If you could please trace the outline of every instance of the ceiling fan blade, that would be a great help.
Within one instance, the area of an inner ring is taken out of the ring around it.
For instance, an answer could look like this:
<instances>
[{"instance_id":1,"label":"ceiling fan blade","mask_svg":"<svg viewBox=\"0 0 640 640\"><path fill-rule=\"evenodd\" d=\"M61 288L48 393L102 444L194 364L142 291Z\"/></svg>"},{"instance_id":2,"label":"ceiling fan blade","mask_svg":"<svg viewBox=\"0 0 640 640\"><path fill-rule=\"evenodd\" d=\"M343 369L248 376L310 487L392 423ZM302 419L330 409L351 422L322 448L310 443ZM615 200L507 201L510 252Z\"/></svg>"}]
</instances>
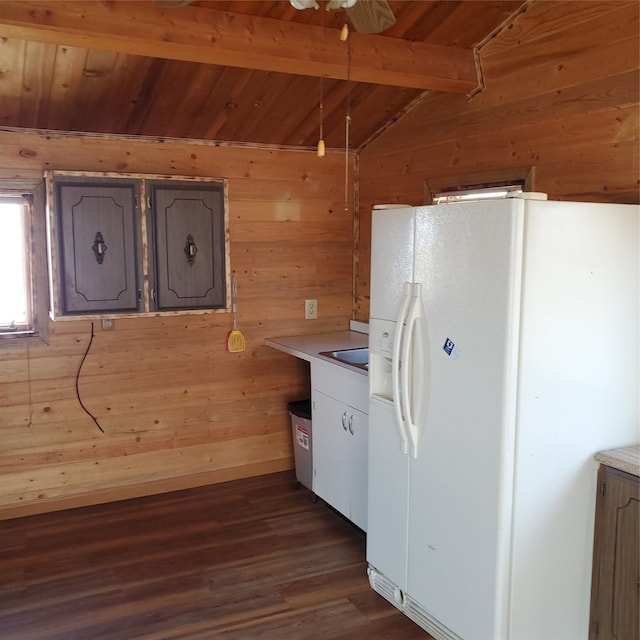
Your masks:
<instances>
[{"instance_id":1,"label":"ceiling fan blade","mask_svg":"<svg viewBox=\"0 0 640 640\"><path fill-rule=\"evenodd\" d=\"M291 5L298 10L303 10L311 8L319 9L318 3L314 0L289 0Z\"/></svg>"},{"instance_id":2,"label":"ceiling fan blade","mask_svg":"<svg viewBox=\"0 0 640 640\"><path fill-rule=\"evenodd\" d=\"M359 33L368 34L379 33L394 25L396 20L387 0L359 0L353 6L346 9L349 20L354 28Z\"/></svg>"},{"instance_id":3,"label":"ceiling fan blade","mask_svg":"<svg viewBox=\"0 0 640 640\"><path fill-rule=\"evenodd\" d=\"M354 5L358 0L330 0L327 2L326 9L327 11L343 9L346 9Z\"/></svg>"}]
</instances>

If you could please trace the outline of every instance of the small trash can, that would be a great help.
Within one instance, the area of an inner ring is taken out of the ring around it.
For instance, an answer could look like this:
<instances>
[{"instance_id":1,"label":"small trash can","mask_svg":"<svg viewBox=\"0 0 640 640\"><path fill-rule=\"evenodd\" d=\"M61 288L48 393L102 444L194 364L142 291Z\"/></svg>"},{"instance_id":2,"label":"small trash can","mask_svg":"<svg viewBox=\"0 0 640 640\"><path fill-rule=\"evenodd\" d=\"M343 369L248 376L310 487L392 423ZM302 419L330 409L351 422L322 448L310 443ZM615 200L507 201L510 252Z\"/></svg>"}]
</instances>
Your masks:
<instances>
[{"instance_id":1,"label":"small trash can","mask_svg":"<svg viewBox=\"0 0 640 640\"><path fill-rule=\"evenodd\" d=\"M312 452L312 431L311 408L310 399L287 403L287 407L291 417L293 445L294 453L296 478L297 482L312 490L312 477L313 473Z\"/></svg>"}]
</instances>

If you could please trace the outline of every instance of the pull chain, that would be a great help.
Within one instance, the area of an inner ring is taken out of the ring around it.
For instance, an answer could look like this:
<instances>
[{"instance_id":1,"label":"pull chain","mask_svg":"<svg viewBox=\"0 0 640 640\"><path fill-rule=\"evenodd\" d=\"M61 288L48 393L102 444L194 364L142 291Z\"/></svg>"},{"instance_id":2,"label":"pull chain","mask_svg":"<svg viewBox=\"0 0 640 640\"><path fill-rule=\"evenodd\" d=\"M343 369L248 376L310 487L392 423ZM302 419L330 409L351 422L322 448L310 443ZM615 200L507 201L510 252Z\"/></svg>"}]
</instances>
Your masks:
<instances>
[{"instance_id":1,"label":"pull chain","mask_svg":"<svg viewBox=\"0 0 640 640\"><path fill-rule=\"evenodd\" d=\"M319 138L317 149L317 156L321 158L325 156L325 145L323 131L323 122L324 116L323 112L324 108L323 99L324 101L323 79L323 75L320 75L320 98L319 113L320 117ZM321 27L323 38L324 36L324 14L321 10L320 14L321 16Z\"/></svg>"},{"instance_id":2,"label":"pull chain","mask_svg":"<svg viewBox=\"0 0 640 640\"><path fill-rule=\"evenodd\" d=\"M320 109L319 107L320 115L320 134L318 143L317 148L317 156L321 158L325 156L325 145L323 133L323 107L324 109L323 100L323 78L321 75L320 80Z\"/></svg>"},{"instance_id":3,"label":"pull chain","mask_svg":"<svg viewBox=\"0 0 640 640\"><path fill-rule=\"evenodd\" d=\"M347 36L346 42L347 46L347 81L348 85L347 98L347 105L345 119L345 200L344 207L345 211L349 211L349 151L350 129L351 118L350 109L350 92L351 49L350 40Z\"/></svg>"}]
</instances>

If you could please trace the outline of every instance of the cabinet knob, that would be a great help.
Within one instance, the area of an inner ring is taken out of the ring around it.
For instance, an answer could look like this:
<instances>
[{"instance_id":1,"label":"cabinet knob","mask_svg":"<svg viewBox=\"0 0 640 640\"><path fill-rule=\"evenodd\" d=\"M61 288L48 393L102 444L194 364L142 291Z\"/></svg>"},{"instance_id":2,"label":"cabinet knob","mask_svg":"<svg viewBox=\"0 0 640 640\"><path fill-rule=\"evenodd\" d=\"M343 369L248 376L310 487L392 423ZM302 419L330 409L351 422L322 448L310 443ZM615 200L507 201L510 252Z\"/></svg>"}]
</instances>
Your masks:
<instances>
[{"instance_id":1,"label":"cabinet knob","mask_svg":"<svg viewBox=\"0 0 640 640\"><path fill-rule=\"evenodd\" d=\"M347 412L345 411L342 416L342 425L344 430L347 431Z\"/></svg>"},{"instance_id":2,"label":"cabinet knob","mask_svg":"<svg viewBox=\"0 0 640 640\"><path fill-rule=\"evenodd\" d=\"M353 415L351 415L349 416L348 425L348 429L352 436L353 434L354 436L353 421Z\"/></svg>"}]
</instances>

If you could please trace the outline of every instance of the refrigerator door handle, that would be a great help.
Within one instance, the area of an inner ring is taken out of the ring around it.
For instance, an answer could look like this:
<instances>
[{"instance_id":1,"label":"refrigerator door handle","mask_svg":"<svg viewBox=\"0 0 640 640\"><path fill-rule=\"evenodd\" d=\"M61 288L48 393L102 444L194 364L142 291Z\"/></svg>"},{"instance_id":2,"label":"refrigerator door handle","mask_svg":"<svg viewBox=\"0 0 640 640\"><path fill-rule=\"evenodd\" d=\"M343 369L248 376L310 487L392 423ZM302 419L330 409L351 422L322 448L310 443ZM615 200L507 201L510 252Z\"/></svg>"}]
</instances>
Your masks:
<instances>
[{"instance_id":1,"label":"refrigerator door handle","mask_svg":"<svg viewBox=\"0 0 640 640\"><path fill-rule=\"evenodd\" d=\"M412 458L417 458L418 435L418 426L414 416L415 406L412 390L412 381L417 363L412 361L411 356L416 335L415 331L420 315L421 283L413 283L411 287L411 296L402 348L401 358L404 364L401 375L401 394L406 425L411 445Z\"/></svg>"},{"instance_id":2,"label":"refrigerator door handle","mask_svg":"<svg viewBox=\"0 0 640 640\"><path fill-rule=\"evenodd\" d=\"M396 328L394 338L392 358L392 384L393 402L396 424L401 440L401 449L403 454L408 454L408 436L402 409L401 388L400 380L401 372L401 355L404 332L404 325L408 312L411 299L411 295L412 283L405 282L403 290L403 299L400 311L396 323Z\"/></svg>"}]
</instances>

